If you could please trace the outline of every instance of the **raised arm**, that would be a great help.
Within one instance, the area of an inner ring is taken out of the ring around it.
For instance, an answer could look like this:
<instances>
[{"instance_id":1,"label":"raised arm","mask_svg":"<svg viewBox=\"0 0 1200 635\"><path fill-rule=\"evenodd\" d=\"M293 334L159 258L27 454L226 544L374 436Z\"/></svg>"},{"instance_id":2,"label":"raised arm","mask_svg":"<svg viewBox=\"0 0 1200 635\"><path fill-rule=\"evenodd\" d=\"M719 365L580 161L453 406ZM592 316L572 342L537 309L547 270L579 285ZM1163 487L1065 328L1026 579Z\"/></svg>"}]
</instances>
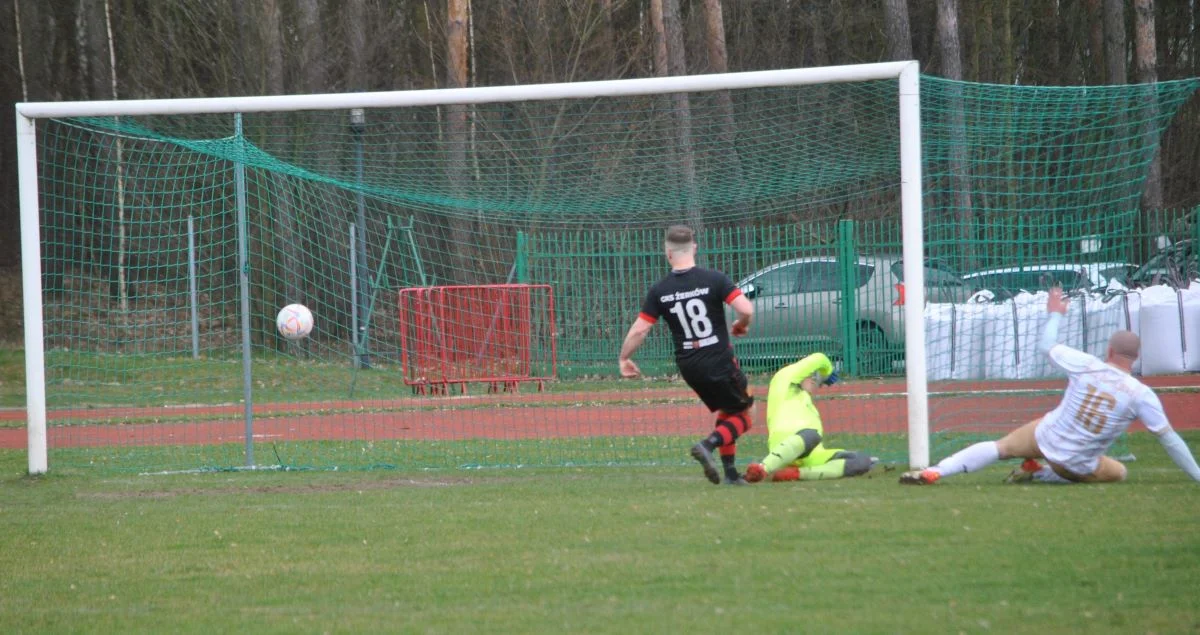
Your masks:
<instances>
[{"instance_id":1,"label":"raised arm","mask_svg":"<svg viewBox=\"0 0 1200 635\"><path fill-rule=\"evenodd\" d=\"M1050 351L1057 343L1058 331L1063 316L1067 313L1068 305L1063 296L1061 288L1054 287L1049 290L1046 310L1049 314L1038 343L1038 351L1044 355L1048 355Z\"/></svg>"},{"instance_id":2,"label":"raised arm","mask_svg":"<svg viewBox=\"0 0 1200 635\"><path fill-rule=\"evenodd\" d=\"M810 377L815 373L820 373L822 379L828 378L833 372L833 364L825 354L817 352L779 370L773 377L770 383L769 392L774 392L778 389L784 389L791 384L799 384L804 380Z\"/></svg>"},{"instance_id":3,"label":"raised arm","mask_svg":"<svg viewBox=\"0 0 1200 635\"><path fill-rule=\"evenodd\" d=\"M1159 399L1153 392L1147 391L1146 395L1139 399L1136 405L1136 410L1138 417L1149 430L1156 435L1160 443L1175 464L1186 473L1195 481L1200 482L1200 468L1184 440L1173 430L1168 421Z\"/></svg>"}]
</instances>

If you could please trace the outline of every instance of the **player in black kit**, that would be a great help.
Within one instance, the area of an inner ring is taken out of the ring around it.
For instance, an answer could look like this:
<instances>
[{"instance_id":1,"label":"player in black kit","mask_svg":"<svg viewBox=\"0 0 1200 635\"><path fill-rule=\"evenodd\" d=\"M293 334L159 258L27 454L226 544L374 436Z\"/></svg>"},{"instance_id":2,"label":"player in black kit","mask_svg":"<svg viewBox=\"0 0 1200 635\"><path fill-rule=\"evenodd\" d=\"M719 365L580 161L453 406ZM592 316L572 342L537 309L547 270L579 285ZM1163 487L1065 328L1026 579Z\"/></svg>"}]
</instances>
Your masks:
<instances>
[{"instance_id":1,"label":"player in black kit","mask_svg":"<svg viewBox=\"0 0 1200 635\"><path fill-rule=\"evenodd\" d=\"M742 336L747 333L753 317L753 305L724 273L695 265L696 244L690 227L675 225L667 230L665 243L666 257L672 268L670 274L650 288L639 315L628 332L619 355L620 373L625 378L637 378L641 372L631 358L659 318L664 318L674 337L676 363L682 377L717 418L713 432L692 447L690 455L702 465L706 477L715 485L723 482L712 453L718 448L724 470L724 482L728 484L745 484L736 467L736 440L751 427L750 412L753 401L747 389L747 380L736 359L728 335ZM738 317L728 331L723 304L730 304Z\"/></svg>"}]
</instances>

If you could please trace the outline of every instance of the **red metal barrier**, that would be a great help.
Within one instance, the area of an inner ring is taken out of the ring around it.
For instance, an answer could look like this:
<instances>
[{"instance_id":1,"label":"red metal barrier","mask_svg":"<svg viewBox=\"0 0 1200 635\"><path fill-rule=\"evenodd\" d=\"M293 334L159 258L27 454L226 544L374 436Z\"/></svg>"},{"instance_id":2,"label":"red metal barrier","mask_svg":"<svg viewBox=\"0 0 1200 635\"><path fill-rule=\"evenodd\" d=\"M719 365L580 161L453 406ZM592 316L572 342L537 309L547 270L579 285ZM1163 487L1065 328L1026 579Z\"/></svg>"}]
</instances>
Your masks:
<instances>
[{"instance_id":1,"label":"red metal barrier","mask_svg":"<svg viewBox=\"0 0 1200 635\"><path fill-rule=\"evenodd\" d=\"M515 390L520 382L537 382L539 391L544 388L544 381L556 375L556 343L553 294L550 285L503 284L491 285L427 287L402 289L399 293L399 314L401 355L405 381L415 392L448 394L453 386L465 393L467 383L487 383L489 392Z\"/></svg>"}]
</instances>

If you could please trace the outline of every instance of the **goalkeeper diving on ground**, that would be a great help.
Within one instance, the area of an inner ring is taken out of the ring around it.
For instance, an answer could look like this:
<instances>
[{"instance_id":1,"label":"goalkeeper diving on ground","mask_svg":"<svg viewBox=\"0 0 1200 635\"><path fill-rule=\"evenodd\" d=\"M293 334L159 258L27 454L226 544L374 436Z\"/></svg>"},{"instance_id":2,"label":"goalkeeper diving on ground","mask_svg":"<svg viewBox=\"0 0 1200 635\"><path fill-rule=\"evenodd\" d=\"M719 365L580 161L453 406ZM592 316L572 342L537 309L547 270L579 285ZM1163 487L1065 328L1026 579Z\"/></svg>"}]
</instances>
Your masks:
<instances>
[{"instance_id":1,"label":"goalkeeper diving on ground","mask_svg":"<svg viewBox=\"0 0 1200 635\"><path fill-rule=\"evenodd\" d=\"M1038 346L1038 351L1068 375L1068 384L1062 399L1055 409L1013 431L1000 440L977 443L946 458L933 467L908 472L900 477L900 484L929 485L949 476L979 470L999 460L1013 458L1027 459L1009 477L1009 482L1079 483L1124 481L1127 475L1126 467L1104 453L1136 418L1153 434L1176 465L1196 481L1200 481L1200 469L1184 440L1173 430L1154 391L1131 375L1132 366L1139 356L1140 339L1130 331L1117 331L1109 339L1105 361L1057 342L1059 326L1069 307L1059 288L1050 289L1046 307L1048 315Z\"/></svg>"},{"instance_id":2,"label":"goalkeeper diving on ground","mask_svg":"<svg viewBox=\"0 0 1200 635\"><path fill-rule=\"evenodd\" d=\"M744 479L753 483L769 478L774 481L817 480L856 476L867 473L875 461L865 453L823 447L823 426L819 412L813 402L813 397L821 387L831 385L838 380L832 363L824 353L814 353L778 371L770 382L767 399L768 454L760 463L749 464Z\"/></svg>"}]
</instances>

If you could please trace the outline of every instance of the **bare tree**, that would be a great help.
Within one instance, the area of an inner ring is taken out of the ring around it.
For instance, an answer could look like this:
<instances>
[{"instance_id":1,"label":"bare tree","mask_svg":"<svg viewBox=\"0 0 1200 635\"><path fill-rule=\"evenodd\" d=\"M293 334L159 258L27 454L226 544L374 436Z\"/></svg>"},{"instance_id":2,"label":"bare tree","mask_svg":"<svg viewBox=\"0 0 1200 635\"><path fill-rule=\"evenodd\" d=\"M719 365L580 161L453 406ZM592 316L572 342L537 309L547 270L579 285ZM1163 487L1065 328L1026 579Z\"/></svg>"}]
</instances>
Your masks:
<instances>
[{"instance_id":1,"label":"bare tree","mask_svg":"<svg viewBox=\"0 0 1200 635\"><path fill-rule=\"evenodd\" d=\"M706 39L709 62L709 70L714 73L728 73L728 63L721 0L705 0L704 4L706 21ZM720 115L720 128L718 135L723 152L728 152L727 157L731 168L730 177L735 184L741 181L741 164L736 145L736 127L732 99L728 90L715 92L714 98Z\"/></svg>"},{"instance_id":2,"label":"bare tree","mask_svg":"<svg viewBox=\"0 0 1200 635\"><path fill-rule=\"evenodd\" d=\"M22 101L28 101L28 85L26 75L23 44L23 36L21 24L20 4L20 0L12 0L14 19L15 41L19 74L21 89L21 95Z\"/></svg>"},{"instance_id":3,"label":"bare tree","mask_svg":"<svg viewBox=\"0 0 1200 635\"><path fill-rule=\"evenodd\" d=\"M941 74L947 78L961 81L963 79L958 20L958 0L938 0L937 6L939 47L941 58Z\"/></svg>"},{"instance_id":4,"label":"bare tree","mask_svg":"<svg viewBox=\"0 0 1200 635\"><path fill-rule=\"evenodd\" d=\"M324 29L320 14L320 3L316 0L297 0L298 16L298 32L300 40L300 67L303 79L302 91L312 94L326 92L330 89L326 84L326 66L327 54L324 36Z\"/></svg>"},{"instance_id":5,"label":"bare tree","mask_svg":"<svg viewBox=\"0 0 1200 635\"><path fill-rule=\"evenodd\" d=\"M1090 58L1093 62L1087 70L1089 81L1095 84L1104 84L1107 67L1105 61L1105 35L1104 17L1102 5L1103 0L1085 0L1089 31L1088 39Z\"/></svg>"},{"instance_id":6,"label":"bare tree","mask_svg":"<svg viewBox=\"0 0 1200 635\"><path fill-rule=\"evenodd\" d=\"M262 0L261 35L264 52L264 65L266 89L267 94L277 95L285 93L283 51L282 13L278 0Z\"/></svg>"},{"instance_id":7,"label":"bare tree","mask_svg":"<svg viewBox=\"0 0 1200 635\"><path fill-rule=\"evenodd\" d=\"M961 86L954 85L949 88L949 103L950 154L949 158L950 184L953 191L953 207L959 232L963 270L974 268L974 215L971 196L971 183L966 152L966 126L962 90ZM940 47L942 75L949 79L962 80L961 48L959 37L957 0L938 0L937 22Z\"/></svg>"},{"instance_id":8,"label":"bare tree","mask_svg":"<svg viewBox=\"0 0 1200 635\"><path fill-rule=\"evenodd\" d=\"M912 37L910 27L908 5L907 0L885 0L885 10L884 21L889 50L889 60L913 60L912 45Z\"/></svg>"},{"instance_id":9,"label":"bare tree","mask_svg":"<svg viewBox=\"0 0 1200 635\"><path fill-rule=\"evenodd\" d=\"M1142 209L1161 209L1163 201L1161 175L1161 157L1159 145L1157 141L1157 122L1158 112L1153 84L1157 82L1157 62L1154 7L1154 0L1134 0L1136 24L1135 35L1135 70L1137 82L1147 85L1150 97L1147 101L1147 141L1156 148L1150 164L1142 197Z\"/></svg>"},{"instance_id":10,"label":"bare tree","mask_svg":"<svg viewBox=\"0 0 1200 635\"><path fill-rule=\"evenodd\" d=\"M1104 0L1104 12L1105 56L1107 63L1107 84L1124 84L1128 82L1126 60L1127 52L1125 14L1125 0Z\"/></svg>"},{"instance_id":11,"label":"bare tree","mask_svg":"<svg viewBox=\"0 0 1200 635\"><path fill-rule=\"evenodd\" d=\"M807 19L811 41L809 58L812 66L825 66L831 64L831 58L826 33L827 33L824 7L815 2L807 3Z\"/></svg>"},{"instance_id":12,"label":"bare tree","mask_svg":"<svg viewBox=\"0 0 1200 635\"><path fill-rule=\"evenodd\" d=\"M686 74L687 68L678 0L650 0L651 14L655 36L655 74L660 77ZM688 221L697 232L701 231L702 216L698 207L695 166L692 142L690 103L687 93L674 93L669 96L675 135L675 158L680 168L680 176L683 181Z\"/></svg>"},{"instance_id":13,"label":"bare tree","mask_svg":"<svg viewBox=\"0 0 1200 635\"><path fill-rule=\"evenodd\" d=\"M360 92L367 89L367 30L365 0L345 0L343 4L348 56L346 75L347 88L353 92Z\"/></svg>"},{"instance_id":14,"label":"bare tree","mask_svg":"<svg viewBox=\"0 0 1200 635\"><path fill-rule=\"evenodd\" d=\"M268 219L263 219L265 224L273 220L275 225L274 246L283 255L283 302L275 301L277 306L295 302L306 302L301 285L302 262L299 253L296 212L286 176L276 175L275 199ZM283 17L279 0L263 0L261 4L261 35L264 51L266 89L268 94L284 94L286 89L283 50ZM283 116L273 117L274 123L271 127L275 134L284 134L281 125L284 120ZM273 138L268 146L275 150L281 150L283 141Z\"/></svg>"},{"instance_id":15,"label":"bare tree","mask_svg":"<svg viewBox=\"0 0 1200 635\"><path fill-rule=\"evenodd\" d=\"M447 64L446 84L450 88L462 88L468 85L468 22L469 0L447 0L446 44ZM448 178L451 191L456 192L460 201L469 178L467 158L468 136L468 108L461 104L451 104L446 107L447 118ZM472 253L470 220L461 216L462 210L457 210L455 216L450 219L452 243L456 259L455 267L462 282L469 283L474 281L466 278L474 270L470 263Z\"/></svg>"},{"instance_id":16,"label":"bare tree","mask_svg":"<svg viewBox=\"0 0 1200 635\"><path fill-rule=\"evenodd\" d=\"M231 7L234 30L236 55L235 70L238 76L238 82L242 90L252 94L261 94L259 83L261 75L252 79L249 70L260 65L250 63L249 58L254 50L254 40L252 36L255 30L255 26L252 22L247 10L248 0L232 0Z\"/></svg>"}]
</instances>

